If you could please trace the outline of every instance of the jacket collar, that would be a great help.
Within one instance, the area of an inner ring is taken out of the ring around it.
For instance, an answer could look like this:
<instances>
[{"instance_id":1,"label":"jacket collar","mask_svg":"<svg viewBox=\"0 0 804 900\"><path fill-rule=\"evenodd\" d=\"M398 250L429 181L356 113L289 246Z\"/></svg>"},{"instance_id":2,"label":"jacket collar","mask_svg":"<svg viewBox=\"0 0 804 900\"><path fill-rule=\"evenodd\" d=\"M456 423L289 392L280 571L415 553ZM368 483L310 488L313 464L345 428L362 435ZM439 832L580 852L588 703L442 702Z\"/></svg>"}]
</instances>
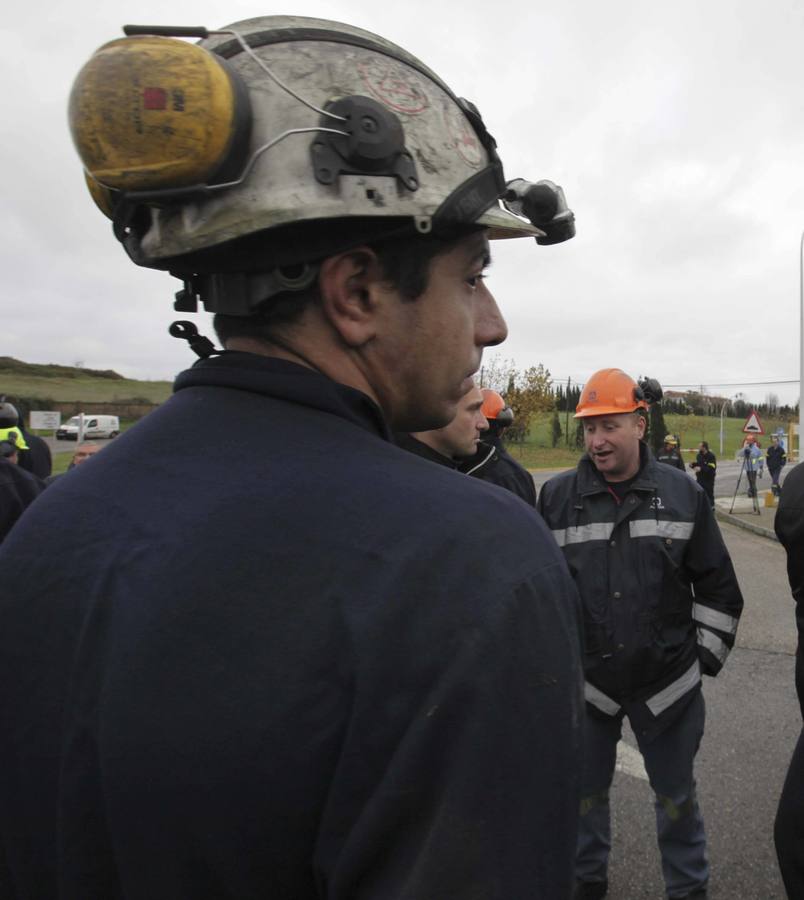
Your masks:
<instances>
[{"instance_id":1,"label":"jacket collar","mask_svg":"<svg viewBox=\"0 0 804 900\"><path fill-rule=\"evenodd\" d=\"M392 440L390 431L379 406L362 392L333 380L317 371L283 359L236 351L224 351L218 355L199 360L193 367L179 374L174 383L174 392L193 387L226 387L250 392L312 408L339 416L387 440Z\"/></svg>"},{"instance_id":2,"label":"jacket collar","mask_svg":"<svg viewBox=\"0 0 804 900\"><path fill-rule=\"evenodd\" d=\"M451 459L438 452L423 442L415 438L411 434L405 433L395 433L394 438L398 446L418 456L443 466L454 469L457 468L457 463Z\"/></svg>"},{"instance_id":3,"label":"jacket collar","mask_svg":"<svg viewBox=\"0 0 804 900\"><path fill-rule=\"evenodd\" d=\"M606 481L596 468L589 456L585 454L578 463L577 471L578 475L578 493L584 495L608 492ZM630 489L634 490L652 492L657 489L656 472L656 462L646 443L640 441L640 467L636 477Z\"/></svg>"}]
</instances>

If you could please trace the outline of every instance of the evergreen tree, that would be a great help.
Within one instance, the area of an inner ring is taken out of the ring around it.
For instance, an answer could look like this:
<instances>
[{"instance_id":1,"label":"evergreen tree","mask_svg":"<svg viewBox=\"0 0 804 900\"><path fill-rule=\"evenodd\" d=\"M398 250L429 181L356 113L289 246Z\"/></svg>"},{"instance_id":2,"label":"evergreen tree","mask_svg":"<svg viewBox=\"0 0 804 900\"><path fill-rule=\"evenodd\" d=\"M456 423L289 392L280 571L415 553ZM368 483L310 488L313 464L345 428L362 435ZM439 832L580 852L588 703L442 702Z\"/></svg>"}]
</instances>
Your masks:
<instances>
[{"instance_id":1,"label":"evergreen tree","mask_svg":"<svg viewBox=\"0 0 804 900\"><path fill-rule=\"evenodd\" d=\"M552 447L556 447L562 435L562 430L557 410L554 410L553 414L551 427L552 431Z\"/></svg>"}]
</instances>

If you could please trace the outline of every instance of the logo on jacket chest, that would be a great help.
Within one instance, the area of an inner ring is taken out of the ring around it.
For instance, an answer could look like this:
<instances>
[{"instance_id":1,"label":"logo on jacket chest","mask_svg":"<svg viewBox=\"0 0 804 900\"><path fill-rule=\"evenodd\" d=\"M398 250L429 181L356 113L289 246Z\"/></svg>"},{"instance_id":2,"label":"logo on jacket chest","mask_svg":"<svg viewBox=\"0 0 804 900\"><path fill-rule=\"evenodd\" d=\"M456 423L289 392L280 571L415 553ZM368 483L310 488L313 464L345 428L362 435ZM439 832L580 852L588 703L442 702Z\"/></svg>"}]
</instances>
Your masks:
<instances>
[{"instance_id":1,"label":"logo on jacket chest","mask_svg":"<svg viewBox=\"0 0 804 900\"><path fill-rule=\"evenodd\" d=\"M660 496L656 495L651 499L650 504L651 509L660 510L666 509Z\"/></svg>"}]
</instances>

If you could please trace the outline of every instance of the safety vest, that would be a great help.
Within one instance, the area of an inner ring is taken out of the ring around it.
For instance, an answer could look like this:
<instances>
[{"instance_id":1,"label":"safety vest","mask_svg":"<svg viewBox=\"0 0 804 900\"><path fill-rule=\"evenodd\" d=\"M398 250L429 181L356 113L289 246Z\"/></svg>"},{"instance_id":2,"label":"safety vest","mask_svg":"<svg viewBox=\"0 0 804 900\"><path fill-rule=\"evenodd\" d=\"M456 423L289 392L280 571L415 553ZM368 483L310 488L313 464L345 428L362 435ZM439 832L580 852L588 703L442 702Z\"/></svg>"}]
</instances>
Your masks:
<instances>
[{"instance_id":1,"label":"safety vest","mask_svg":"<svg viewBox=\"0 0 804 900\"><path fill-rule=\"evenodd\" d=\"M28 450L30 449L26 443L22 434L18 427L14 426L14 427L0 429L0 441L9 441L16 444L17 448L20 450Z\"/></svg>"}]
</instances>

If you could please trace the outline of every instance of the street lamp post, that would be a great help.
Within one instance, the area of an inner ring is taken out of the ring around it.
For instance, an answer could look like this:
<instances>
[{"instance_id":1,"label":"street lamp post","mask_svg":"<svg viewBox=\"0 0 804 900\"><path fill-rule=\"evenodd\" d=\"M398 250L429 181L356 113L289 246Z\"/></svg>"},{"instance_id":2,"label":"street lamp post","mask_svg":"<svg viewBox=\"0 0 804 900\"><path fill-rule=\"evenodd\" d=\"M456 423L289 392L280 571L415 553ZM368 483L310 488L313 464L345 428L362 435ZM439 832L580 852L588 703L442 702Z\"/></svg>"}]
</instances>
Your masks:
<instances>
[{"instance_id":1,"label":"street lamp post","mask_svg":"<svg viewBox=\"0 0 804 900\"><path fill-rule=\"evenodd\" d=\"M731 403L731 399L726 399L722 405L720 413L720 456L723 456L724 437L723 428L723 419L725 410L727 406Z\"/></svg>"},{"instance_id":2,"label":"street lamp post","mask_svg":"<svg viewBox=\"0 0 804 900\"><path fill-rule=\"evenodd\" d=\"M804 429L802 429L802 410L804 407L804 232L802 232L800 246L799 260L800 264L800 325L799 329L800 349L800 381L799 406L798 461L802 462L801 443L804 433Z\"/></svg>"}]
</instances>

